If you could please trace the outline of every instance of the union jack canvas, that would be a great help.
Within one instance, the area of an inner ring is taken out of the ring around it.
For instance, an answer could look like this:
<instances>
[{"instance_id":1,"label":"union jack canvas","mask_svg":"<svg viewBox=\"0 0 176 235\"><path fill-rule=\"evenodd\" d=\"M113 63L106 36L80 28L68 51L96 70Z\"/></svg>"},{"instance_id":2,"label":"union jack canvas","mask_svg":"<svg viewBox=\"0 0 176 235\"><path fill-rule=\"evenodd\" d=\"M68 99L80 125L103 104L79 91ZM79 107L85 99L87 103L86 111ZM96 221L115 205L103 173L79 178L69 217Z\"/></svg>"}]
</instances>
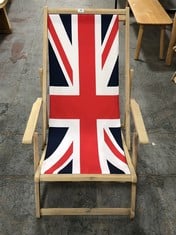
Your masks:
<instances>
[{"instance_id":1,"label":"union jack canvas","mask_svg":"<svg viewBox=\"0 0 176 235\"><path fill-rule=\"evenodd\" d=\"M120 122L119 99L118 67L119 37L118 16L112 15L72 14L74 15L58 14L49 14L48 19L49 71L49 132L46 156L41 169L42 174L61 174L65 173L78 174L130 174L122 144Z\"/></svg>"}]
</instances>

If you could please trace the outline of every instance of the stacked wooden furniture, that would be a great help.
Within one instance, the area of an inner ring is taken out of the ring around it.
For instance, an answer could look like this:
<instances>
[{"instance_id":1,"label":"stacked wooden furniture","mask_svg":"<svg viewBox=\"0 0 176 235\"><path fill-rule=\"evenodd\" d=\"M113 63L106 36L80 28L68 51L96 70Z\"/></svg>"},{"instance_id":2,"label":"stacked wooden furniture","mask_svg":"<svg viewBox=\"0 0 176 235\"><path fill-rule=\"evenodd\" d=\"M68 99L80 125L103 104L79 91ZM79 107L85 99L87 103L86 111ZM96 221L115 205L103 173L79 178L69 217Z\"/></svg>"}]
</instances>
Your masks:
<instances>
[{"instance_id":1,"label":"stacked wooden furniture","mask_svg":"<svg viewBox=\"0 0 176 235\"><path fill-rule=\"evenodd\" d=\"M6 10L6 6L8 2L8 0L0 0L0 33L10 33L11 31L11 24L8 18L8 16Z\"/></svg>"},{"instance_id":2,"label":"stacked wooden furniture","mask_svg":"<svg viewBox=\"0 0 176 235\"><path fill-rule=\"evenodd\" d=\"M164 45L165 27L166 25L170 25L172 24L172 20L171 19L162 6L159 2L158 0L128 0L128 2L136 20L139 25L139 30L138 34L137 43L135 54L135 59L138 59L141 47L142 39L145 25L155 25L160 27L161 28L160 37L160 47L159 58L162 59L164 58Z\"/></svg>"}]
</instances>

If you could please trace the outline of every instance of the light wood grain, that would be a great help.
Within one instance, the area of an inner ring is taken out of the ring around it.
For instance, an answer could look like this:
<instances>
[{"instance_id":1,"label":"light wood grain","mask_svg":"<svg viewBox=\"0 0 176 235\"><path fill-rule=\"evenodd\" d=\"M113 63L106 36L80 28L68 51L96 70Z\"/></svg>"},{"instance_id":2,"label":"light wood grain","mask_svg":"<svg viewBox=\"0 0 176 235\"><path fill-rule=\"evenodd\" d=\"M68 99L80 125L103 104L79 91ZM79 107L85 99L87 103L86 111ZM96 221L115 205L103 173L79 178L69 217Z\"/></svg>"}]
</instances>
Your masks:
<instances>
[{"instance_id":1,"label":"light wood grain","mask_svg":"<svg viewBox=\"0 0 176 235\"><path fill-rule=\"evenodd\" d=\"M162 6L159 2L158 0L128 0L128 2L131 8L137 22L137 23L142 24L157 24L159 25L164 24L164 25L173 23L171 19Z\"/></svg>"},{"instance_id":2,"label":"light wood grain","mask_svg":"<svg viewBox=\"0 0 176 235\"><path fill-rule=\"evenodd\" d=\"M22 143L27 144L31 144L32 142L33 137L35 129L36 129L37 121L38 121L39 113L41 108L42 102L42 98L37 98L37 99L34 103L32 107L31 111L27 124L25 131L23 136Z\"/></svg>"},{"instance_id":3,"label":"light wood grain","mask_svg":"<svg viewBox=\"0 0 176 235\"><path fill-rule=\"evenodd\" d=\"M130 213L130 208L42 208L41 211L41 215L129 215Z\"/></svg>"},{"instance_id":4,"label":"light wood grain","mask_svg":"<svg viewBox=\"0 0 176 235\"><path fill-rule=\"evenodd\" d=\"M144 123L141 112L139 106L135 100L133 98L131 101L131 109L134 122L135 126L135 128L137 132L139 138L139 142L143 144L145 144L149 143L149 141L148 137Z\"/></svg>"}]
</instances>

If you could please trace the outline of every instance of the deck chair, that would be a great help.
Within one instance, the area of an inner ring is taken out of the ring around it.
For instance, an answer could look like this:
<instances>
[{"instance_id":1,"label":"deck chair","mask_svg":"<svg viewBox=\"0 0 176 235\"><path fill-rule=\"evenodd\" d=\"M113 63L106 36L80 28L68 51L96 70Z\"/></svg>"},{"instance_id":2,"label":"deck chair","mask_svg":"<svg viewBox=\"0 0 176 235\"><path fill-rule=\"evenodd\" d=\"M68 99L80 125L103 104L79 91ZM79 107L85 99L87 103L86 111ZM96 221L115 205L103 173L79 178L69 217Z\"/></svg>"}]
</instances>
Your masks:
<instances>
[{"instance_id":1,"label":"deck chair","mask_svg":"<svg viewBox=\"0 0 176 235\"><path fill-rule=\"evenodd\" d=\"M32 108L23 138L22 142L26 144L34 143L34 155L36 215L38 218L42 215L128 215L133 219L135 214L136 188L137 177L136 174L136 159L138 142L143 143L148 143L148 139L147 135L139 107L135 100L130 98L130 88L131 84L129 62L129 12L128 8L115 10L67 9L49 9L45 6L44 11L44 25L43 38L44 42L43 53L43 66L40 70L40 74L42 82L42 97L37 98ZM89 182L108 182L127 183L131 185L131 196L128 208L42 208L40 201L40 182L85 182ZM125 33L126 37L125 42L125 73L124 77L126 89L124 93L125 97L125 121L123 125L125 130L122 136L119 103L119 83L118 79L119 47L119 33L120 21L125 21ZM38 134L36 127L37 121L39 117L40 109L42 109L42 114L43 132L42 136L43 150L39 159ZM131 145L130 142L130 109L131 109L136 129L132 143L133 149L129 150Z\"/></svg>"}]
</instances>

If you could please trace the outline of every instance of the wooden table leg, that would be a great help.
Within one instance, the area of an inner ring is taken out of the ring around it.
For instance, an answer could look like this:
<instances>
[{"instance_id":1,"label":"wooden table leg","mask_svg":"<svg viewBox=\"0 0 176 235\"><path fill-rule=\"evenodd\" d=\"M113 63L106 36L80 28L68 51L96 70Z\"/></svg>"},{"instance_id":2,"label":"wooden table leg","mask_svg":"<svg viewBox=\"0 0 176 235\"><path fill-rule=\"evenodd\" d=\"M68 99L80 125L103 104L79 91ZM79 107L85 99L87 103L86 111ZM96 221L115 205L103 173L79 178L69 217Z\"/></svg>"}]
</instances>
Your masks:
<instances>
[{"instance_id":1,"label":"wooden table leg","mask_svg":"<svg viewBox=\"0 0 176 235\"><path fill-rule=\"evenodd\" d=\"M7 14L5 7L4 7L0 9L0 33L11 33L11 25L9 20Z\"/></svg>"},{"instance_id":2,"label":"wooden table leg","mask_svg":"<svg viewBox=\"0 0 176 235\"><path fill-rule=\"evenodd\" d=\"M161 26L160 39L160 50L159 57L160 59L164 59L164 46L165 32L165 26Z\"/></svg>"},{"instance_id":3,"label":"wooden table leg","mask_svg":"<svg viewBox=\"0 0 176 235\"><path fill-rule=\"evenodd\" d=\"M140 24L139 26L139 30L138 34L137 43L135 54L135 59L137 60L138 59L141 47L142 40L144 28L144 27L145 26Z\"/></svg>"},{"instance_id":4,"label":"wooden table leg","mask_svg":"<svg viewBox=\"0 0 176 235\"><path fill-rule=\"evenodd\" d=\"M170 38L169 44L166 57L166 63L167 65L171 65L173 54L174 50L173 52L173 48L176 43L176 13L174 19L171 33Z\"/></svg>"}]
</instances>

